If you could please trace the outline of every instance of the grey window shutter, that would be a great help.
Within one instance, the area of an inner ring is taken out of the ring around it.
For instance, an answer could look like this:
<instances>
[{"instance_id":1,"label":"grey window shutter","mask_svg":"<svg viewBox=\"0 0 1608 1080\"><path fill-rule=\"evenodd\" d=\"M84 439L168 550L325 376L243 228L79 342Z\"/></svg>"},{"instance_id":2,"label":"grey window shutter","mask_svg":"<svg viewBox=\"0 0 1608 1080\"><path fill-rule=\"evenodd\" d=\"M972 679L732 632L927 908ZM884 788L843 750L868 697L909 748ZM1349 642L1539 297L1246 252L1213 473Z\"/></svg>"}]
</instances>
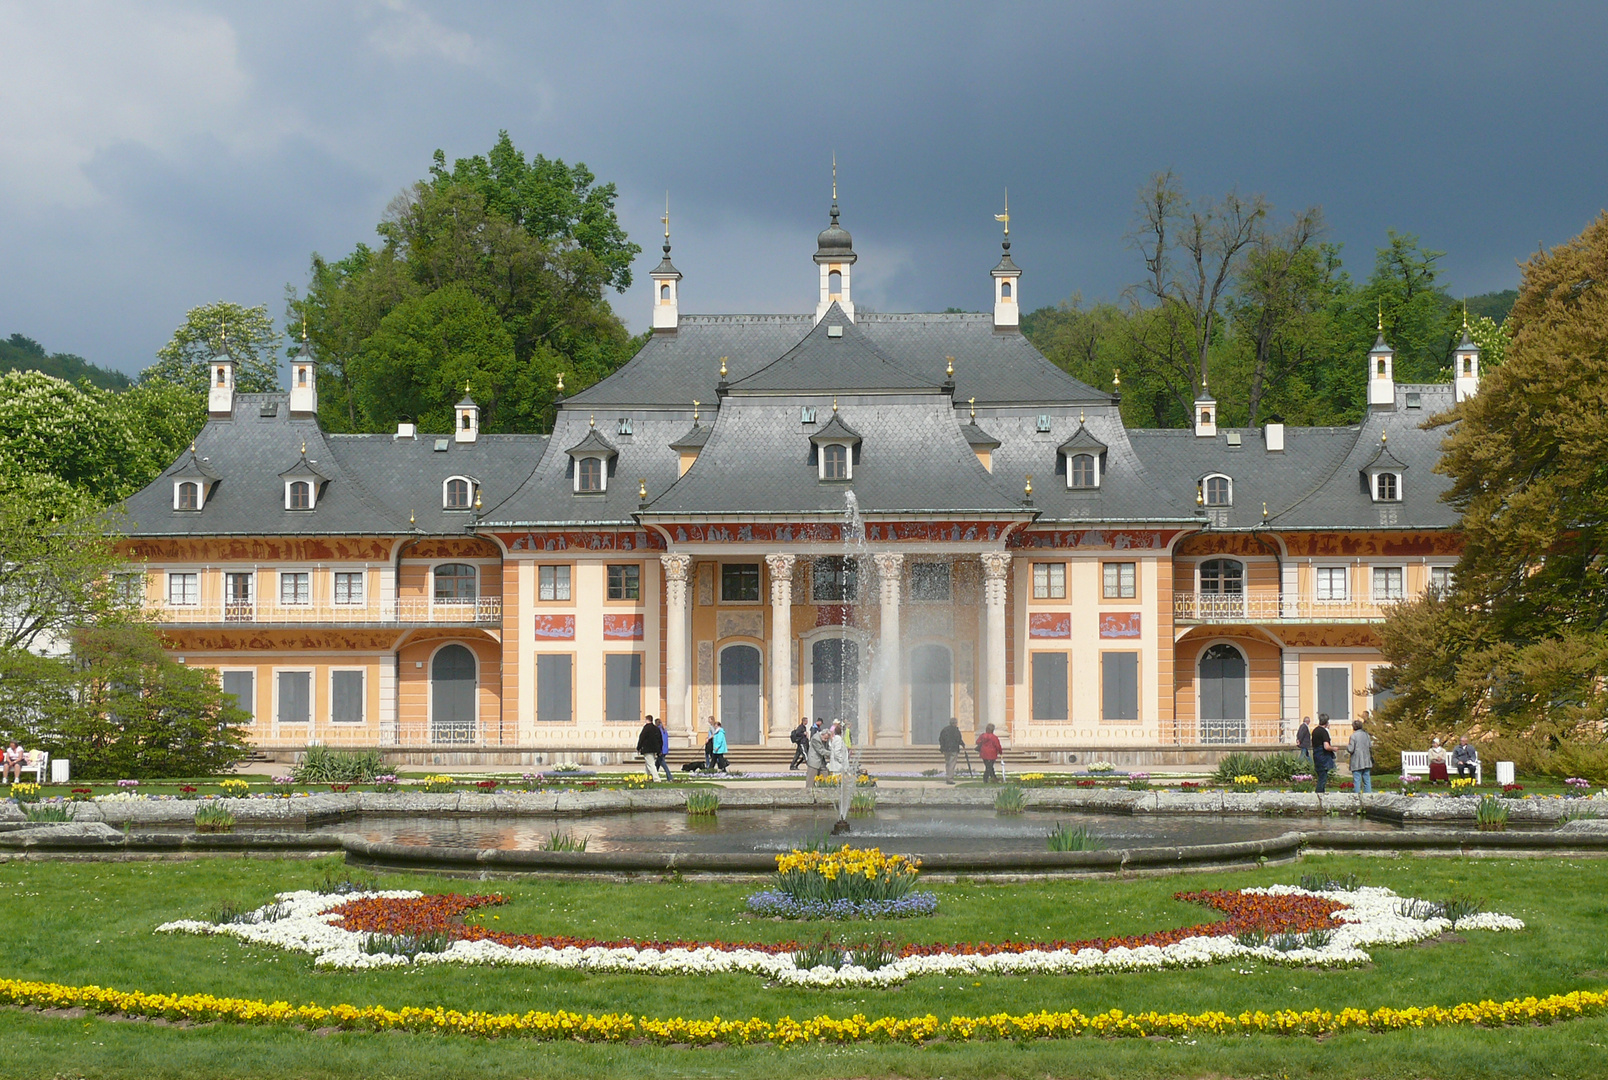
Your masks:
<instances>
[{"instance_id":1,"label":"grey window shutter","mask_svg":"<svg viewBox=\"0 0 1608 1080\"><path fill-rule=\"evenodd\" d=\"M1138 720L1138 654L1130 652L1109 652L1102 655L1103 705L1102 718L1106 720L1123 721Z\"/></svg>"},{"instance_id":2,"label":"grey window shutter","mask_svg":"<svg viewBox=\"0 0 1608 1080\"><path fill-rule=\"evenodd\" d=\"M1034 720L1066 720L1068 716L1067 689L1067 653L1036 652L1032 654L1032 716Z\"/></svg>"},{"instance_id":3,"label":"grey window shutter","mask_svg":"<svg viewBox=\"0 0 1608 1080\"><path fill-rule=\"evenodd\" d=\"M545 722L569 722L572 718L572 658L566 654L539 654L537 666L537 720Z\"/></svg>"},{"instance_id":4,"label":"grey window shutter","mask_svg":"<svg viewBox=\"0 0 1608 1080\"><path fill-rule=\"evenodd\" d=\"M332 676L332 692L331 719L335 722L361 722L364 718L363 686L364 682L363 672L358 671L335 671Z\"/></svg>"},{"instance_id":5,"label":"grey window shutter","mask_svg":"<svg viewBox=\"0 0 1608 1080\"><path fill-rule=\"evenodd\" d=\"M606 722L636 723L641 721L641 654L610 654L606 656Z\"/></svg>"},{"instance_id":6,"label":"grey window shutter","mask_svg":"<svg viewBox=\"0 0 1608 1080\"><path fill-rule=\"evenodd\" d=\"M236 707L255 718L255 698L254 691L255 673L250 671L225 671L221 677L221 688L224 694L234 697Z\"/></svg>"},{"instance_id":7,"label":"grey window shutter","mask_svg":"<svg viewBox=\"0 0 1608 1080\"><path fill-rule=\"evenodd\" d=\"M1319 668L1316 672L1318 711L1329 715L1331 721L1350 720L1350 670L1345 668Z\"/></svg>"},{"instance_id":8,"label":"grey window shutter","mask_svg":"<svg viewBox=\"0 0 1608 1080\"><path fill-rule=\"evenodd\" d=\"M310 719L310 687L311 673L307 672L279 672L279 722L304 723Z\"/></svg>"}]
</instances>

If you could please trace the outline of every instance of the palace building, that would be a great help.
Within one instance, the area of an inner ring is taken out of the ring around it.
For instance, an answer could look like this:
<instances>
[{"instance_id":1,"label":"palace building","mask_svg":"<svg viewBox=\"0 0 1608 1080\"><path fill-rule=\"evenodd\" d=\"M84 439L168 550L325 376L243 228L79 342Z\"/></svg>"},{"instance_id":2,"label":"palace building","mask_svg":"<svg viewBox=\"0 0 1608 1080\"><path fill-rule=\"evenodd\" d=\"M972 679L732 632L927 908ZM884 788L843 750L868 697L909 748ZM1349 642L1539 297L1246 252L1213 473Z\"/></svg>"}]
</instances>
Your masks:
<instances>
[{"instance_id":1,"label":"palace building","mask_svg":"<svg viewBox=\"0 0 1608 1080\"><path fill-rule=\"evenodd\" d=\"M1439 436L1420 424L1477 390L1479 353L1464 334L1451 385L1398 385L1384 335L1366 356L1368 413L1357 426L1225 428L1203 392L1190 430L1127 429L1116 394L1083 384L1047 361L1019 331L1020 276L1008 242L992 273L992 314L857 313L850 288L856 256L835 200L818 244L819 294L812 314L684 316L667 226L663 260L653 271L652 338L612 377L560 401L552 435L483 434L471 386L448 433L327 434L318 426L316 365L293 359L289 393L235 394L230 360L212 362L209 419L189 452L129 502L128 552L144 569L144 592L177 659L213 668L252 719L251 738L262 751L285 755L311 744L380 748L398 760L530 763L618 761L632 752L644 714L665 715L678 746L701 746L710 716L721 718L738 763L746 746L783 748L798 717L847 717L873 755L931 744L952 715L968 733L994 722L1008 749L1054 763L1074 754L1149 762L1289 741L1303 714L1346 720L1371 709L1379 624L1390 604L1447 584L1461 544L1436 466Z\"/></svg>"}]
</instances>

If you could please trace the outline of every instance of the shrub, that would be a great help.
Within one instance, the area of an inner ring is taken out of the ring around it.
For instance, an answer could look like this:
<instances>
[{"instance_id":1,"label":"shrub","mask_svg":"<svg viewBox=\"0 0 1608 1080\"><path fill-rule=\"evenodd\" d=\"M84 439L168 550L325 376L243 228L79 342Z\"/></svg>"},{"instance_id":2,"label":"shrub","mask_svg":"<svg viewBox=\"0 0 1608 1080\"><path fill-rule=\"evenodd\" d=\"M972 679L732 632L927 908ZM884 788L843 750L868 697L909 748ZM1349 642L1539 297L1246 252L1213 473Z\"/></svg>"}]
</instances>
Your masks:
<instances>
[{"instance_id":1,"label":"shrub","mask_svg":"<svg viewBox=\"0 0 1608 1080\"><path fill-rule=\"evenodd\" d=\"M1007 784L998 791L995 798L995 808L997 813L1012 815L1024 813L1027 801L1027 797L1024 789L1014 784Z\"/></svg>"},{"instance_id":2,"label":"shrub","mask_svg":"<svg viewBox=\"0 0 1608 1080\"><path fill-rule=\"evenodd\" d=\"M1500 799L1488 795L1482 797L1476 809L1475 819L1479 829L1483 831L1504 831L1508 825L1509 809Z\"/></svg>"},{"instance_id":3,"label":"shrub","mask_svg":"<svg viewBox=\"0 0 1608 1080\"><path fill-rule=\"evenodd\" d=\"M1230 784L1237 776L1254 775L1263 783L1287 783L1294 775L1310 772L1312 763L1298 754L1287 752L1268 754L1258 754L1235 750L1219 760L1215 775L1216 782Z\"/></svg>"},{"instance_id":4,"label":"shrub","mask_svg":"<svg viewBox=\"0 0 1608 1080\"><path fill-rule=\"evenodd\" d=\"M1047 836L1048 850L1052 852L1062 852L1102 850L1108 845L1096 838L1088 826L1069 827L1058 822L1053 830Z\"/></svg>"},{"instance_id":5,"label":"shrub","mask_svg":"<svg viewBox=\"0 0 1608 1080\"><path fill-rule=\"evenodd\" d=\"M716 814L720 800L718 792L706 790L696 790L687 792L686 803L687 814L694 816L712 816Z\"/></svg>"},{"instance_id":6,"label":"shrub","mask_svg":"<svg viewBox=\"0 0 1608 1080\"><path fill-rule=\"evenodd\" d=\"M197 807L194 816L195 830L199 833L220 833L232 831L236 822L233 813L220 805L204 804Z\"/></svg>"},{"instance_id":7,"label":"shrub","mask_svg":"<svg viewBox=\"0 0 1608 1080\"><path fill-rule=\"evenodd\" d=\"M302 760L293 771L294 780L303 783L370 783L385 766L378 750L356 751L341 751L313 744L307 748Z\"/></svg>"}]
</instances>

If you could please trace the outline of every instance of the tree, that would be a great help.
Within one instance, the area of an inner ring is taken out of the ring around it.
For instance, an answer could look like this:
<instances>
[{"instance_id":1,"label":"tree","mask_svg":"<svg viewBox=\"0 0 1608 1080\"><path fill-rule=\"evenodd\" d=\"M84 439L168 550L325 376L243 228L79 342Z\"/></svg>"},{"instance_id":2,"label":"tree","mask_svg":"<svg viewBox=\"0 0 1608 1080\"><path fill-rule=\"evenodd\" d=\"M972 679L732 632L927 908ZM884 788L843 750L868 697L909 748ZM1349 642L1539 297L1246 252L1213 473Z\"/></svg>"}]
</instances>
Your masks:
<instances>
[{"instance_id":1,"label":"tree","mask_svg":"<svg viewBox=\"0 0 1608 1080\"><path fill-rule=\"evenodd\" d=\"M84 379L101 389L119 390L126 389L130 384L129 378L121 372L100 367L72 354L66 353L48 354L38 342L14 332L7 341L0 341L0 372L14 370L30 370L37 371L74 383Z\"/></svg>"},{"instance_id":2,"label":"tree","mask_svg":"<svg viewBox=\"0 0 1608 1080\"><path fill-rule=\"evenodd\" d=\"M1524 265L1520 294L1506 323L1512 337L1505 362L1486 373L1479 393L1436 422L1452 425L1438 469L1453 478L1447 498L1461 511L1464 546L1452 595L1408 605L1385 624L1386 686L1399 692L1381 714L1388 723L1434 723L1442 730L1472 726L1524 739L1533 746L1584 740L1600 746L1608 705L1608 552L1608 213L1573 240L1549 252L1539 252Z\"/></svg>"},{"instance_id":3,"label":"tree","mask_svg":"<svg viewBox=\"0 0 1608 1080\"><path fill-rule=\"evenodd\" d=\"M35 473L54 477L103 506L140 489L174 459L162 437L153 438L141 427L141 411L128 406L145 404L150 398L146 394L132 399L96 388L86 382L76 386L35 371L0 373L0 469L10 473Z\"/></svg>"},{"instance_id":4,"label":"tree","mask_svg":"<svg viewBox=\"0 0 1608 1080\"><path fill-rule=\"evenodd\" d=\"M204 399L208 387L207 366L212 357L225 354L235 361L235 391L254 393L278 391L281 338L269 316L266 304L248 308L228 301L219 301L189 309L184 323L176 329L169 343L157 352L158 361L141 373L141 382L162 381L185 387Z\"/></svg>"},{"instance_id":5,"label":"tree","mask_svg":"<svg viewBox=\"0 0 1608 1080\"><path fill-rule=\"evenodd\" d=\"M377 249L362 245L339 262L314 256L307 294L288 297L291 325L307 320L308 348L330 393L320 395L320 420L330 430L383 430L403 416L443 431L466 380L482 407L482 428L489 432L534 432L550 428L559 372L572 393L610 374L639 348L604 298L605 290L626 288L637 246L628 242L614 213L614 186L597 184L589 170L538 156L528 162L503 133L489 155L458 160L449 171L439 150L429 177L397 195L377 229L384 243ZM455 334L474 342L473 355L452 361L450 377L424 361L451 353ZM489 333L487 317L499 323L501 337Z\"/></svg>"}]
</instances>

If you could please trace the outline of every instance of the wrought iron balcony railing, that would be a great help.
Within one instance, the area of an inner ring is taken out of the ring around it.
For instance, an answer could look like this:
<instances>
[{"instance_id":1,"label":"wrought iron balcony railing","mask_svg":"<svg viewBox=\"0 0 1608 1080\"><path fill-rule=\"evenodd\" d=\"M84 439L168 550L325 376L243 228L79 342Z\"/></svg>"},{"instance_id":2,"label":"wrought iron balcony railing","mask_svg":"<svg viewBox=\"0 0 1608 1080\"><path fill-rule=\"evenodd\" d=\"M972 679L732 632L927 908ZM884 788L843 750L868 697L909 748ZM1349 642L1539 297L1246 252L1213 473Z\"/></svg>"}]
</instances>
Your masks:
<instances>
[{"instance_id":1,"label":"wrought iron balcony railing","mask_svg":"<svg viewBox=\"0 0 1608 1080\"><path fill-rule=\"evenodd\" d=\"M1273 591L1254 591L1240 594L1210 593L1176 593L1173 599L1174 617L1177 622L1213 623L1344 622L1350 623L1383 621L1391 604L1400 602L1400 598L1374 600L1355 597L1332 599L1296 594L1281 595Z\"/></svg>"},{"instance_id":2,"label":"wrought iron balcony railing","mask_svg":"<svg viewBox=\"0 0 1608 1080\"><path fill-rule=\"evenodd\" d=\"M349 604L323 602L302 604L254 603L234 601L193 604L165 604L154 607L150 613L158 623L172 625L207 625L240 623L261 626L353 625L499 625L502 619L501 598L482 598L474 600L435 600L425 597L404 597Z\"/></svg>"}]
</instances>

